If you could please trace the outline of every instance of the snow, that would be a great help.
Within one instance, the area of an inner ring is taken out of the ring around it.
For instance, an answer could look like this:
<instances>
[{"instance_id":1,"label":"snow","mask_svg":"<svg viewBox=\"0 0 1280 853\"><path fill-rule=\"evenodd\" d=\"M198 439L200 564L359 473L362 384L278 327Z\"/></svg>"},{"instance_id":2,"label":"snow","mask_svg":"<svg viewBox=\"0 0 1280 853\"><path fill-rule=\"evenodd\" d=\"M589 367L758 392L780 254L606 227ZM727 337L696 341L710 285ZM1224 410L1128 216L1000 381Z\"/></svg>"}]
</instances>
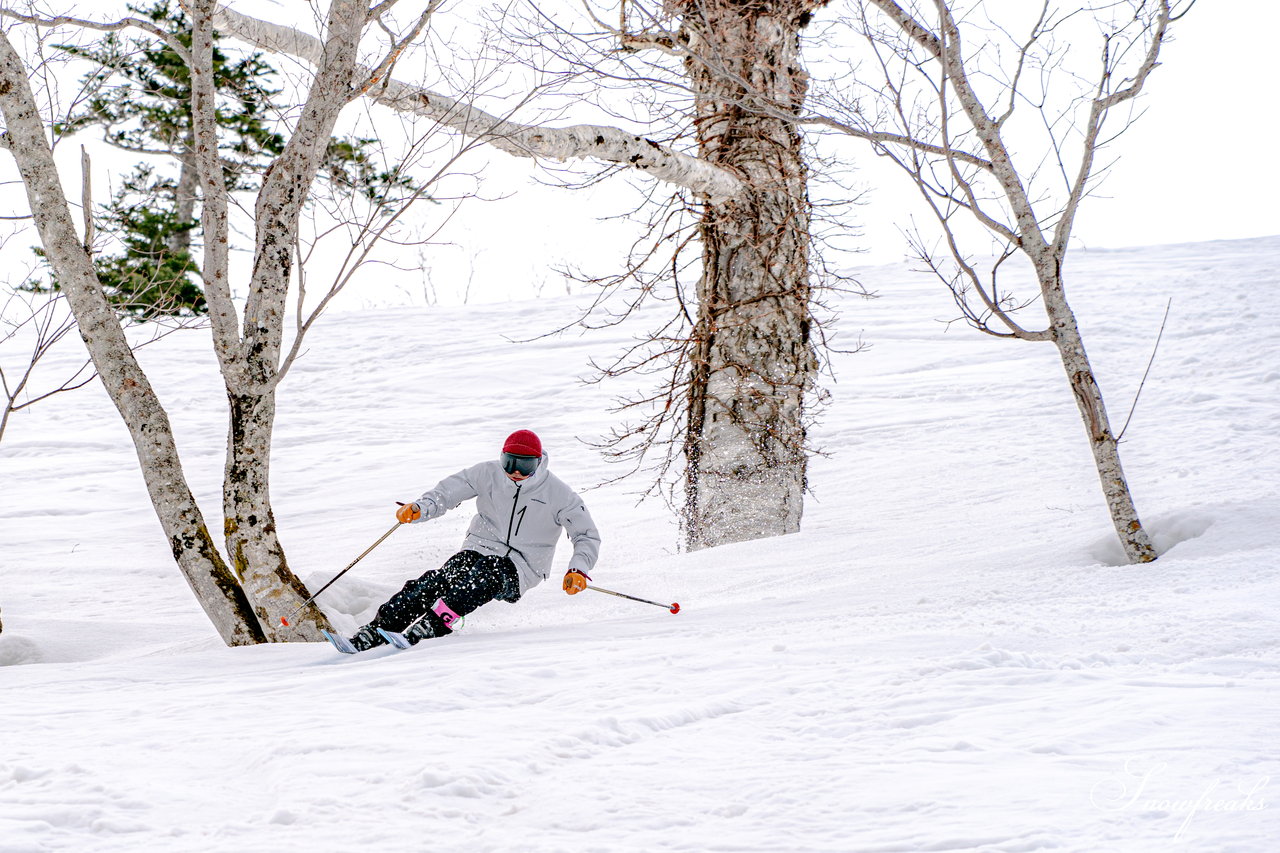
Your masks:
<instances>
[{"instance_id":1,"label":"snow","mask_svg":"<svg viewBox=\"0 0 1280 853\"><path fill-rule=\"evenodd\" d=\"M956 311L937 282L900 264L859 271L876 300L839 299L844 345L861 336L870 348L833 357L833 396L813 434L819 446L802 533L777 539L679 554L676 527L660 502L636 503L637 481L584 492L605 538L597 584L682 607L680 613L545 583L515 606L495 602L471 615L459 634L412 649L341 657L325 644L223 648L172 564L142 485L124 427L97 386L51 399L17 416L0 447L0 608L0 851L490 850L549 851L1272 851L1280 834L1275 778L1280 771L1280 450L1279 237L1125 250L1076 252L1069 259L1071 293L1117 427L1124 421L1170 298L1170 321L1122 448L1138 507L1164 555L1154 565L1123 567L1062 370L1051 346L994 340L947 321ZM283 539L295 568L316 589L389 527L395 503L493 451L511 428L539 431L562 478L583 489L618 473L583 443L607 433L620 386L580 384L589 357L615 353L635 327L512 343L560 324L577 303L568 297L474 307L366 311L328 316L282 389L272 483ZM224 438L223 397L205 332L175 335L140 351L174 422L189 478L216 525ZM463 509L436 522L400 529L321 598L337 626L352 630L407 578L440 564L462 540ZM47 370L75 364L74 346Z\"/></svg>"}]
</instances>

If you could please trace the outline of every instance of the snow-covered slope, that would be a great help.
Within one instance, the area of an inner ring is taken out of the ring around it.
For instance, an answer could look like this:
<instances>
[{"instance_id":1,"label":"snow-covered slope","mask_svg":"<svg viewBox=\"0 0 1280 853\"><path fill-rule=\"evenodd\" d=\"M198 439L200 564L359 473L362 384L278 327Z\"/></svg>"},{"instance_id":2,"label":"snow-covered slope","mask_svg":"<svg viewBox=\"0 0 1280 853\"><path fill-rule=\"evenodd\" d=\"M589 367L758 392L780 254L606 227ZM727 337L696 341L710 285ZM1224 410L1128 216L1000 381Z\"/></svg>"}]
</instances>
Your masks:
<instances>
[{"instance_id":1,"label":"snow-covered slope","mask_svg":"<svg viewBox=\"0 0 1280 853\"><path fill-rule=\"evenodd\" d=\"M167 555L122 425L98 388L50 399L16 420L0 449L0 829L0 851L510 850L859 851L1271 851L1280 837L1280 689L1280 343L1280 238L1073 254L1071 291L1118 428L1128 411L1169 299L1171 319L1122 449L1139 508L1165 556L1152 566L1121 567L1080 424L1052 347L994 340L943 322L956 312L936 282L898 265L861 271L879 299L842 301L844 344L861 337L869 349L833 358L833 397L822 417L803 532L793 536L684 555L665 507L635 501L636 483L584 492L607 540L595 579L600 585L683 606L680 614L590 593L570 598L548 583L514 606L495 603L472 615L459 634L406 652L342 657L323 644L226 649L218 642ZM492 452L510 429L539 431L562 478L583 488L616 474L582 443L608 432L614 386L581 385L588 358L617 351L633 328L512 344L563 322L574 303L550 300L477 307L331 315L284 386L272 479L283 539L296 568L314 589L390 526L395 501ZM216 524L224 436L222 394L204 334L174 336L141 352L173 417L191 481ZM321 598L340 627L352 629L408 577L439 564L461 541L462 512L399 531Z\"/></svg>"}]
</instances>

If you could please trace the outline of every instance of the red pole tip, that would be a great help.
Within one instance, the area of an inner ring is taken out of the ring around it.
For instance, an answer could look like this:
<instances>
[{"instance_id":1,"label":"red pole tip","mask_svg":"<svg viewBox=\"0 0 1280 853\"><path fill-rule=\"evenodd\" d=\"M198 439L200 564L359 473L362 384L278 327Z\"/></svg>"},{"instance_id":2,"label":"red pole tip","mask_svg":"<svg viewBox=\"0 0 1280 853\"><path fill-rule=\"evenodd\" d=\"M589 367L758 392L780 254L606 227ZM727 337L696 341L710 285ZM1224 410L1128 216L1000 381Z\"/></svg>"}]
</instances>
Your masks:
<instances>
[{"instance_id":1,"label":"red pole tip","mask_svg":"<svg viewBox=\"0 0 1280 853\"><path fill-rule=\"evenodd\" d=\"M282 625L287 626L289 625L287 618L283 617L281 617L281 621Z\"/></svg>"},{"instance_id":2,"label":"red pole tip","mask_svg":"<svg viewBox=\"0 0 1280 853\"><path fill-rule=\"evenodd\" d=\"M670 608L670 612L673 614L678 614L680 611L680 605L677 603L673 603Z\"/></svg>"}]
</instances>

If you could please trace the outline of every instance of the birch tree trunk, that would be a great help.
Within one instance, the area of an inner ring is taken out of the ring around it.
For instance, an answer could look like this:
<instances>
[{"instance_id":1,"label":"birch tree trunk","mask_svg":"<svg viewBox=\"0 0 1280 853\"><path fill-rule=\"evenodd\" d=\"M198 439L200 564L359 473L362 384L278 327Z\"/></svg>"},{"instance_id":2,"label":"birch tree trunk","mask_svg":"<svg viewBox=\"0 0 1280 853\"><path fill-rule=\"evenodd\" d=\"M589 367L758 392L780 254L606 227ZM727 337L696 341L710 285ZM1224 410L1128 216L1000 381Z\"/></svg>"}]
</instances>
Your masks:
<instances>
[{"instance_id":1,"label":"birch tree trunk","mask_svg":"<svg viewBox=\"0 0 1280 853\"><path fill-rule=\"evenodd\" d=\"M1066 299L1060 263L1052 261L1039 270L1041 289L1052 335L1085 427L1098 475L1112 522L1129 563L1144 563L1156 560L1157 553L1140 520L1120 459L1118 442L1111 429L1104 400L1088 357L1075 316Z\"/></svg>"},{"instance_id":2,"label":"birch tree trunk","mask_svg":"<svg viewBox=\"0 0 1280 853\"><path fill-rule=\"evenodd\" d=\"M807 91L807 75L800 65L798 33L816 4L799 0L782 0L746 5L724 0L691 0L679 8L689 55L685 65L695 96L695 117L701 160L742 177L748 189L734 200L706 200L700 228L703 256L693 348L685 446L685 537L691 549L790 533L799 530L806 484L805 395L813 385L817 364L810 337L809 222L807 175L798 129L788 116L799 113Z\"/></svg>"},{"instance_id":3,"label":"birch tree trunk","mask_svg":"<svg viewBox=\"0 0 1280 853\"><path fill-rule=\"evenodd\" d=\"M367 5L353 0L334 0L329 9L325 38L310 89L289 142L267 172L255 206L255 254L242 326L237 331L227 279L227 256L221 247L209 252L210 243L224 248L228 241L227 193L218 155L213 68L213 18L216 2L191 2L192 30L193 121L204 202L205 278L218 354L228 396L230 413L223 499L226 545L231 561L270 640L320 639L320 629L329 626L322 612L312 604L290 620L290 628L282 628L282 619L308 598L307 590L290 569L279 538L270 499L270 453L276 410L275 394L280 375L285 313L301 214L342 108L358 93L353 86L359 38L367 21Z\"/></svg>"},{"instance_id":4,"label":"birch tree trunk","mask_svg":"<svg viewBox=\"0 0 1280 853\"><path fill-rule=\"evenodd\" d=\"M132 352L114 312L105 298L89 256L78 238L23 63L0 29L0 101L11 151L17 162L36 225L49 260L76 315L80 331L105 388L129 430L149 494L177 564L220 636L229 646L259 643L265 639L244 593L217 550L185 478L167 416Z\"/></svg>"}]
</instances>

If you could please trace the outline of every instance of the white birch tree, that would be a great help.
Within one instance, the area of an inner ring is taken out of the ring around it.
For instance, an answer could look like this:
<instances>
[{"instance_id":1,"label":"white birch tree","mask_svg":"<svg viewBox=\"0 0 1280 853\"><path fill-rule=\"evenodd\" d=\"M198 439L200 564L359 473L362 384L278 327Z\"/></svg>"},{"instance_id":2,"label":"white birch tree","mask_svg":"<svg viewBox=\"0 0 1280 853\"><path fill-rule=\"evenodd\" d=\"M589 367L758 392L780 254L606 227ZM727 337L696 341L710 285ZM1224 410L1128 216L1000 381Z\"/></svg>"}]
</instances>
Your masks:
<instances>
[{"instance_id":1,"label":"white birch tree","mask_svg":"<svg viewBox=\"0 0 1280 853\"><path fill-rule=\"evenodd\" d=\"M0 29L0 105L8 148L18 167L41 243L72 309L94 365L132 435L149 494L180 569L224 641L233 645L275 640L318 639L326 617L313 604L293 618L290 629L281 628L281 617L301 604L309 593L289 568L276 528L268 487L276 389L297 356L302 337L335 292L351 278L346 269L308 317L298 298L298 334L288 347L283 333L290 287L295 277L302 211L343 107L370 90L406 45L421 32L434 8L429 6L406 30L395 35L382 16L394 3L335 0L327 7L302 105L297 108L285 149L268 168L254 206L255 247L242 317L232 297L230 197L219 159L212 60L215 2L194 0L185 6L192 23L190 48L147 20L130 17L105 23L67 17L37 18L8 7L0 7L7 19L39 27L70 26L112 31L132 27L164 41L190 64L194 150L199 175L204 240L202 270L216 354L229 402L228 448L224 474L223 508L226 560L219 552L185 478L164 408L137 362L98 281L88 249L77 234L49 141L51 117L40 114L23 58L6 31ZM387 36L371 71L360 63L361 35L372 28ZM354 252L358 261L387 226L363 231Z\"/></svg>"},{"instance_id":2,"label":"white birch tree","mask_svg":"<svg viewBox=\"0 0 1280 853\"><path fill-rule=\"evenodd\" d=\"M48 139L48 121L40 112L22 59L4 30L0 30L0 113L4 118L8 149L16 161L40 238L49 260L58 275L100 378L132 435L147 488L180 569L224 641L231 645L262 641L263 635L242 589L219 554L185 478L166 414L131 350L119 322L100 287L88 252L77 234Z\"/></svg>"},{"instance_id":3,"label":"white birch tree","mask_svg":"<svg viewBox=\"0 0 1280 853\"><path fill-rule=\"evenodd\" d=\"M1156 67L1172 21L1180 16L1172 0L1137 0L1090 5L1052 0L1025 4L921 0L859 0L848 23L865 41L867 61L838 86L826 88L810 121L864 141L907 173L937 222L948 261L929 249L924 239L915 240L917 253L950 289L967 322L984 333L1015 340L1052 343L1056 347L1086 432L1108 509L1128 561L1136 563L1154 560L1157 555L1141 523L1121 464L1118 446L1076 317L1067 298L1067 258L1073 227L1083 203L1105 172L1099 154L1134 119L1130 108ZM1033 271L1048 322L1044 328L1026 328L1015 314L1030 301L1015 298L1002 276L1019 259ZM972 225L996 242L995 262L983 269L972 249ZM1091 65L1082 68L1083 42L1092 35L1096 48Z\"/></svg>"}]
</instances>

